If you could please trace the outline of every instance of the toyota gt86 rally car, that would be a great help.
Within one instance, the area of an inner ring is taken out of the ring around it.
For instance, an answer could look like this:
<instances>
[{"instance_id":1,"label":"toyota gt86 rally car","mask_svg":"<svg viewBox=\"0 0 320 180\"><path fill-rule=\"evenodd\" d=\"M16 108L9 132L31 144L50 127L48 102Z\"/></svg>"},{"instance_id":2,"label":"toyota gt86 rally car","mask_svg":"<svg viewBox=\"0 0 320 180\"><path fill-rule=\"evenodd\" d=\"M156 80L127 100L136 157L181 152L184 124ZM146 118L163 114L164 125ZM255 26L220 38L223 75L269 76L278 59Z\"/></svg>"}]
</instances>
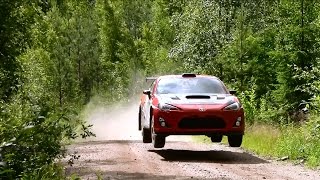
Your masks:
<instances>
[{"instance_id":1,"label":"toyota gt86 rally car","mask_svg":"<svg viewBox=\"0 0 320 180\"><path fill-rule=\"evenodd\" d=\"M149 90L144 90L140 100L139 113L139 130L142 130L143 143L153 143L154 148L160 148L164 147L166 137L170 135L205 135L211 138L212 142L221 142L223 135L228 136L228 142L231 147L237 147L241 146L245 126L244 117L244 110L239 100L235 95L235 91L227 89L221 80L215 76L199 75L188 73L180 75L168 75L155 78L147 78L147 80L154 80Z\"/></svg>"}]
</instances>

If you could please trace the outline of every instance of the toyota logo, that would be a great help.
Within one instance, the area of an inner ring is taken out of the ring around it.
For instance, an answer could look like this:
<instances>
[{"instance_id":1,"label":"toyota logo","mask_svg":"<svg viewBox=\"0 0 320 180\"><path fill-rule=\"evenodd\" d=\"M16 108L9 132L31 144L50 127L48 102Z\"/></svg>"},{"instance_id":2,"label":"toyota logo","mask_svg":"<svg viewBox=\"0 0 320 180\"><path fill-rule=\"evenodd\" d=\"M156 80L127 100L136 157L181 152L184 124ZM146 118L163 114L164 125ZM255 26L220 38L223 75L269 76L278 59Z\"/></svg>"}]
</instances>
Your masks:
<instances>
[{"instance_id":1,"label":"toyota logo","mask_svg":"<svg viewBox=\"0 0 320 180\"><path fill-rule=\"evenodd\" d=\"M199 111L203 112L207 110L204 108L199 108Z\"/></svg>"}]
</instances>

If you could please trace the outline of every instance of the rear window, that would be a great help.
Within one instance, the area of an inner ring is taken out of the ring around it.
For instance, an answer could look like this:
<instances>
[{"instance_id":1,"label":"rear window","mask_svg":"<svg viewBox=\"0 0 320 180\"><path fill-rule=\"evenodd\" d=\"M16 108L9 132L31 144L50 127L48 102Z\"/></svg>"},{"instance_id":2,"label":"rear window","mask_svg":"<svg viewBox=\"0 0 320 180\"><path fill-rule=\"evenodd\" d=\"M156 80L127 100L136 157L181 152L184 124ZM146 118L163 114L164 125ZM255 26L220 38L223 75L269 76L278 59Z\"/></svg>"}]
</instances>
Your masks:
<instances>
[{"instance_id":1,"label":"rear window","mask_svg":"<svg viewBox=\"0 0 320 180\"><path fill-rule=\"evenodd\" d=\"M158 94L169 94L190 93L200 93L219 94L227 94L227 93L223 85L220 80L212 78L206 77L186 78L172 77L170 78L164 78L160 80L159 80L156 92Z\"/></svg>"}]
</instances>

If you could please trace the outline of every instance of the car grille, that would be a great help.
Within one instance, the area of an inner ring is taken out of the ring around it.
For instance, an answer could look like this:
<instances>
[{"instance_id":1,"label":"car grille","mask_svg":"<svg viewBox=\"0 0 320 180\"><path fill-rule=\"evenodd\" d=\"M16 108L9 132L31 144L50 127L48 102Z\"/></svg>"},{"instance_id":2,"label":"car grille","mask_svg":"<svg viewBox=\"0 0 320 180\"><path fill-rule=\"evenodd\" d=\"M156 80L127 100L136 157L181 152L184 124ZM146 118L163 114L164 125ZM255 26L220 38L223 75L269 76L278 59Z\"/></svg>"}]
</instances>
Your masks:
<instances>
[{"instance_id":1,"label":"car grille","mask_svg":"<svg viewBox=\"0 0 320 180\"><path fill-rule=\"evenodd\" d=\"M179 128L184 129L219 129L227 127L223 119L218 117L206 117L202 118L198 117L196 118L183 118L179 123Z\"/></svg>"}]
</instances>

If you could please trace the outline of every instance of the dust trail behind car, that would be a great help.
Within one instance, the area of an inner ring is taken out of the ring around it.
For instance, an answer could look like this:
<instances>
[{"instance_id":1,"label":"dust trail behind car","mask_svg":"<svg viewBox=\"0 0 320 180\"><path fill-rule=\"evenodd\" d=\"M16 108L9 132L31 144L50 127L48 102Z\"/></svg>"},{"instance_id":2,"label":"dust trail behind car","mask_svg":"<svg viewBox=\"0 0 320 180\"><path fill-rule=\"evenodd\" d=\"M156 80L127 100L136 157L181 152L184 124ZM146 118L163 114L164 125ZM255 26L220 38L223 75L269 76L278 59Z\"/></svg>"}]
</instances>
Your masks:
<instances>
[{"instance_id":1,"label":"dust trail behind car","mask_svg":"<svg viewBox=\"0 0 320 180\"><path fill-rule=\"evenodd\" d=\"M94 107L90 107L90 110L86 110L86 120L88 123L93 125L92 130L96 135L96 137L92 137L87 140L91 141L112 140L141 140L142 142L142 137L141 133L138 129L138 120L139 100L134 100L126 105L122 105L116 104L112 106L103 106L99 105ZM191 141L191 136L169 136L167 141Z\"/></svg>"}]
</instances>

